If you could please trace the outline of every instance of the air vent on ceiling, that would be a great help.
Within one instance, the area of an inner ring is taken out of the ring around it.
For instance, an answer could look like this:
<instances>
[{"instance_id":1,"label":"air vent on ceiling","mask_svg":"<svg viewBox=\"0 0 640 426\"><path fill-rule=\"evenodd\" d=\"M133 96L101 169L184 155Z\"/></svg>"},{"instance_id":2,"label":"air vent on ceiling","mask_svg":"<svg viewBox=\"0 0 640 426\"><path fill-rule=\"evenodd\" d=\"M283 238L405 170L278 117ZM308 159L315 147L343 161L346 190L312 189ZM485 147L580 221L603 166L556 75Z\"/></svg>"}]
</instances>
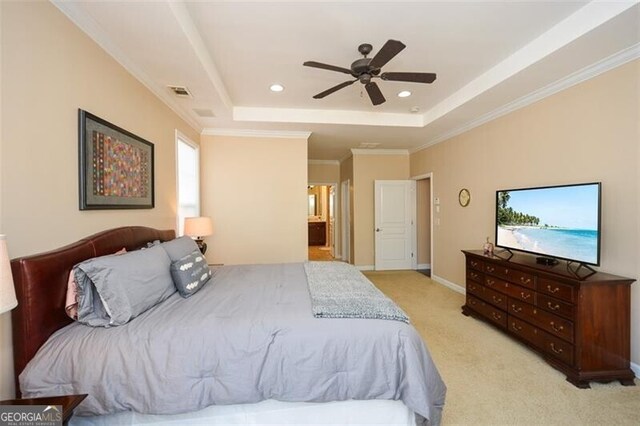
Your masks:
<instances>
[{"instance_id":1,"label":"air vent on ceiling","mask_svg":"<svg viewBox=\"0 0 640 426\"><path fill-rule=\"evenodd\" d=\"M360 148L373 149L377 147L381 143L362 142L359 147Z\"/></svg>"},{"instance_id":2,"label":"air vent on ceiling","mask_svg":"<svg viewBox=\"0 0 640 426\"><path fill-rule=\"evenodd\" d=\"M213 111L209 109L204 109L194 108L193 110L198 116L207 118L211 118L215 117L215 115Z\"/></svg>"},{"instance_id":3,"label":"air vent on ceiling","mask_svg":"<svg viewBox=\"0 0 640 426\"><path fill-rule=\"evenodd\" d=\"M182 97L185 97L192 98L192 95L186 87L182 86L168 86L169 89L173 91L175 95Z\"/></svg>"}]
</instances>

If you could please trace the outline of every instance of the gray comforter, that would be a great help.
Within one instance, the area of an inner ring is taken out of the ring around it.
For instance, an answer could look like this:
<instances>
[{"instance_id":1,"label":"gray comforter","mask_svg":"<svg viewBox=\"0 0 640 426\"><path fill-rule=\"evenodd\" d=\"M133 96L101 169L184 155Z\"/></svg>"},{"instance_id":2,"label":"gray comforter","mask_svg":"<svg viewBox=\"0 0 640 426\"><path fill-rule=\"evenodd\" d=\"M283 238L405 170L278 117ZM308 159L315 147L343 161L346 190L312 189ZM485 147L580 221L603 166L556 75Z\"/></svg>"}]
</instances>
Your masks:
<instances>
[{"instance_id":1,"label":"gray comforter","mask_svg":"<svg viewBox=\"0 0 640 426\"><path fill-rule=\"evenodd\" d=\"M108 328L94 328L75 323L56 332L39 351L19 377L24 397L85 393L90 395L75 411L81 415L103 414L126 410L156 414L169 414L194 411L213 404L252 403L267 399L319 402L353 399L398 399L432 424L439 424L446 389L421 338L411 325L399 321L360 319L321 319L313 317L303 264L287 264L222 267L203 289L188 299L181 298L178 293L123 326Z\"/></svg>"}]
</instances>

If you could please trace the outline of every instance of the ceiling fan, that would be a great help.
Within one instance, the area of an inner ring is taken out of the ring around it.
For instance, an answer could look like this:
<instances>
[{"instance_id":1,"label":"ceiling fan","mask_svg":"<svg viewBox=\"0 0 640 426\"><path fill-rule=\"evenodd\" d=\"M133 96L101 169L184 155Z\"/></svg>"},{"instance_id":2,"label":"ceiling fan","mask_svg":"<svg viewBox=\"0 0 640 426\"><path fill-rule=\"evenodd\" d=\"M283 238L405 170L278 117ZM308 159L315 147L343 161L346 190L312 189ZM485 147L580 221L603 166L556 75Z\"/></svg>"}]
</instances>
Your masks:
<instances>
[{"instance_id":1,"label":"ceiling fan","mask_svg":"<svg viewBox=\"0 0 640 426\"><path fill-rule=\"evenodd\" d=\"M373 58L367 58L367 56L372 50L372 45L367 43L359 45L358 50L364 57L353 62L349 69L317 62L311 61L304 62L303 65L306 66L340 72L351 75L356 80L349 80L324 91L312 97L315 99L320 99L325 97L358 81L364 85L373 105L379 105L386 101L378 86L372 79L377 78L388 81L396 81L426 83L432 83L436 78L436 73L402 72L381 72L381 68L385 65L406 47L402 42L395 40L388 40Z\"/></svg>"}]
</instances>

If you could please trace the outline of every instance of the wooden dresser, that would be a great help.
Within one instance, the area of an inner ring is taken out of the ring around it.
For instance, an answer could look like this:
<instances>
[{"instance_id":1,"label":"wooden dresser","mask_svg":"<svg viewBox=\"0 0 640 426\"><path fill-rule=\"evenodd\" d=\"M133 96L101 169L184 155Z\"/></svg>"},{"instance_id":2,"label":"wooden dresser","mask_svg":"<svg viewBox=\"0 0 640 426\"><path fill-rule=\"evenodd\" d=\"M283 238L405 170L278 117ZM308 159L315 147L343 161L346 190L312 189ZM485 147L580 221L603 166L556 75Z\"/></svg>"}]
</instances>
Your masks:
<instances>
[{"instance_id":1,"label":"wooden dresser","mask_svg":"<svg viewBox=\"0 0 640 426\"><path fill-rule=\"evenodd\" d=\"M590 381L604 382L618 380L624 385L634 385L634 374L630 367L630 286L635 280L599 272L582 279L568 270L566 262L551 266L539 265L533 256L515 255L506 261L496 256L485 256L482 251L463 251L466 258L466 303L462 308L463 314L487 321L536 351L551 365L566 374L568 381L581 388L588 388Z\"/></svg>"}]
</instances>

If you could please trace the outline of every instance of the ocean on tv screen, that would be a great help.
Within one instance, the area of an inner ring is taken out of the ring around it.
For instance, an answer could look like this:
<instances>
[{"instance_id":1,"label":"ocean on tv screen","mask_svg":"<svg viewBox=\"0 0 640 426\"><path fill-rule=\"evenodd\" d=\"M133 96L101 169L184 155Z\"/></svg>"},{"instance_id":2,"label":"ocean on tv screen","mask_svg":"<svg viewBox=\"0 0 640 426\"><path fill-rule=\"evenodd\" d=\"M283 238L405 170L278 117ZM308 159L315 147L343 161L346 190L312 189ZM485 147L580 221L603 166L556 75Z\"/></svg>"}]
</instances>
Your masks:
<instances>
[{"instance_id":1,"label":"ocean on tv screen","mask_svg":"<svg viewBox=\"0 0 640 426\"><path fill-rule=\"evenodd\" d=\"M497 242L500 246L537 253L550 256L576 260L587 263L597 263L597 252L598 234L597 230L558 228L551 228L535 226L517 226L499 225L498 230L498 237Z\"/></svg>"}]
</instances>

